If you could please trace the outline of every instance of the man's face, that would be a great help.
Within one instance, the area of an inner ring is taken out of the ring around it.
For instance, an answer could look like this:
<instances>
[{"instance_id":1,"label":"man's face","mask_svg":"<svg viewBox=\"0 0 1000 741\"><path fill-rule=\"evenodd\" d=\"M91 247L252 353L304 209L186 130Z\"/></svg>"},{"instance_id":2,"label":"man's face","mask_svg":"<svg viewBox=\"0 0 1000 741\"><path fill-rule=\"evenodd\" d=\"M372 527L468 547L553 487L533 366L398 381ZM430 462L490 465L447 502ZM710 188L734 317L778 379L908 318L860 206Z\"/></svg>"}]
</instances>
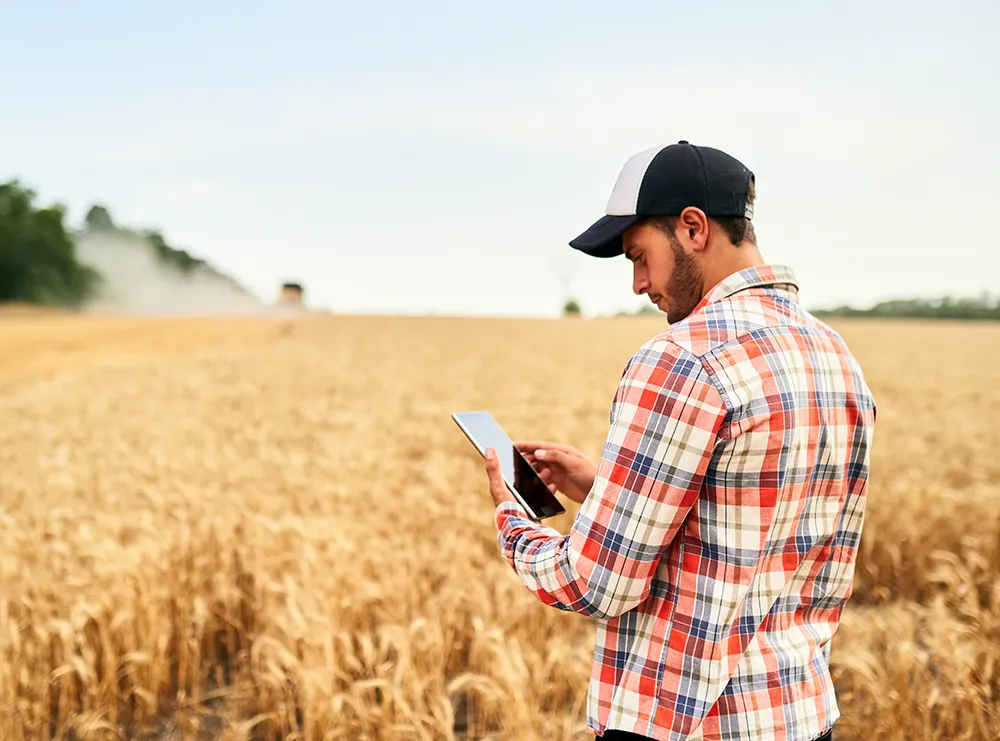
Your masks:
<instances>
[{"instance_id":1,"label":"man's face","mask_svg":"<svg viewBox=\"0 0 1000 741\"><path fill-rule=\"evenodd\" d=\"M695 258L684 250L683 246L674 234L666 232L653 224L646 223L630 228L623 236L624 255L633 263L633 291L638 295L646 295L660 310L666 312L670 324L681 321L693 311L704 295L704 280Z\"/></svg>"}]
</instances>

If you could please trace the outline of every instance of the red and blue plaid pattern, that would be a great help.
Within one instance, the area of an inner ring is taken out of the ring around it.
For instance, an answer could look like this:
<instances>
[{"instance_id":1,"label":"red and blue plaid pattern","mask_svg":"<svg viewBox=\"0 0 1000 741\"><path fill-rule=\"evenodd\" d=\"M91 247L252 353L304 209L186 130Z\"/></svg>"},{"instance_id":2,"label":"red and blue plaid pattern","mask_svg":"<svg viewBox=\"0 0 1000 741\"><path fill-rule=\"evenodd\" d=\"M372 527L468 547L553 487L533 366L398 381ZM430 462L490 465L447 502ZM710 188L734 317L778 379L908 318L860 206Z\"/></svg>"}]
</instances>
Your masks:
<instances>
[{"instance_id":1,"label":"red and blue plaid pattern","mask_svg":"<svg viewBox=\"0 0 1000 741\"><path fill-rule=\"evenodd\" d=\"M495 511L500 548L524 584L546 605L595 617L597 634L586 724L597 734L616 728L663 740L814 740L840 716L828 665L830 644L850 594L865 508L875 405L860 368L839 335L799 306L796 279L786 266L767 266L739 271L715 287L688 318L650 339L628 362L611 407L610 428L594 485L567 536L530 520L518 505L504 502Z\"/></svg>"}]
</instances>

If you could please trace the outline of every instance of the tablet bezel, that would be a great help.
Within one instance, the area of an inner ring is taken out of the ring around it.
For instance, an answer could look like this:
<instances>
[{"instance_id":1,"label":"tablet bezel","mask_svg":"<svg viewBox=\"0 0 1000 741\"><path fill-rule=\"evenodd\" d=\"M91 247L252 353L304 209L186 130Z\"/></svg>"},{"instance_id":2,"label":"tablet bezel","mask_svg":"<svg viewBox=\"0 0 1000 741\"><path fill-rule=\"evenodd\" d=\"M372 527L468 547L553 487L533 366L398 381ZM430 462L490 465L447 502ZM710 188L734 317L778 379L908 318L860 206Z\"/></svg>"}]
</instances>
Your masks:
<instances>
[{"instance_id":1,"label":"tablet bezel","mask_svg":"<svg viewBox=\"0 0 1000 741\"><path fill-rule=\"evenodd\" d=\"M507 477L502 477L507 488L532 519L539 521L560 515L566 512L565 508L524 455L515 447L513 442L504 429L488 410L475 410L475 411L455 412L451 414L452 419L480 454L485 460L485 448L463 422L463 417L473 415L486 415L497 428L509 441L513 450L521 457L527 467L541 483L550 498L551 502L543 511L537 512L529 505Z\"/></svg>"}]
</instances>

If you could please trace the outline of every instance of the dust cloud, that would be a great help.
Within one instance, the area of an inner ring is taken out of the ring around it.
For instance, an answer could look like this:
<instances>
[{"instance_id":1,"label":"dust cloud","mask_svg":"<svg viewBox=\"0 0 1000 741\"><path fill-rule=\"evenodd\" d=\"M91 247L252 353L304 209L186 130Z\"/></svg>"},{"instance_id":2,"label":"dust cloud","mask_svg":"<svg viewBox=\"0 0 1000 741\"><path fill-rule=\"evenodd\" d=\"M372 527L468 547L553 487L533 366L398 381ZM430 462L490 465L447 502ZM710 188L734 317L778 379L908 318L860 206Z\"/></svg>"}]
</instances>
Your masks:
<instances>
[{"instance_id":1,"label":"dust cloud","mask_svg":"<svg viewBox=\"0 0 1000 741\"><path fill-rule=\"evenodd\" d=\"M84 310L88 313L175 316L253 315L273 312L273 308L226 277L203 265L196 266L188 275L160 261L151 243L141 235L119 230L101 230L81 233L75 240L78 260L97 270L103 278L103 284L98 295L88 303Z\"/></svg>"}]
</instances>

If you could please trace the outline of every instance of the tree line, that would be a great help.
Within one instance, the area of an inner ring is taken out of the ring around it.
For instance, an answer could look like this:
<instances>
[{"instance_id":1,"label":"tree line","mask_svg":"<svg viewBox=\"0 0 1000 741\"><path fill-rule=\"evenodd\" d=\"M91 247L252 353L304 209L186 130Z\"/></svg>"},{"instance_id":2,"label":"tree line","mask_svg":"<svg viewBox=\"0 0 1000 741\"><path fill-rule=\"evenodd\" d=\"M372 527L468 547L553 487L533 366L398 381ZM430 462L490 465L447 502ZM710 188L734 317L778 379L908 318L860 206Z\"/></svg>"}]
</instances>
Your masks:
<instances>
[{"instance_id":1,"label":"tree line","mask_svg":"<svg viewBox=\"0 0 1000 741\"><path fill-rule=\"evenodd\" d=\"M38 205L36 192L16 180L0 183L0 303L16 302L73 308L81 307L98 294L103 284L102 275L78 259L73 228L67 225L65 208L62 204ZM133 232L145 238L162 264L186 276L201 266L215 272L206 262L168 244L160 232L153 230ZM126 231L116 225L107 209L95 204L88 212L83 222L86 231Z\"/></svg>"},{"instance_id":2,"label":"tree line","mask_svg":"<svg viewBox=\"0 0 1000 741\"><path fill-rule=\"evenodd\" d=\"M36 193L15 180L0 184L0 302L19 302L67 307L80 307L99 292L102 284L101 275L78 259L73 230L66 225L66 208L59 203L39 207ZM1000 320L1000 296L984 293L974 297L913 298L885 301L864 309L847 306L813 311L817 316L846 317L934 318L968 320ZM221 275L204 261L169 245L157 230L134 232L147 240L160 262L185 276L202 267ZM85 229L89 231L120 230L105 207L95 204L85 216ZM580 315L580 302L571 299L564 305L564 315ZM636 314L657 313L655 307L645 306Z\"/></svg>"},{"instance_id":3,"label":"tree line","mask_svg":"<svg viewBox=\"0 0 1000 741\"><path fill-rule=\"evenodd\" d=\"M0 302L19 302L63 306L80 306L98 290L101 280L98 273L78 260L73 239L65 224L65 208L59 204L42 207L36 206L36 193L15 181L0 184Z\"/></svg>"},{"instance_id":4,"label":"tree line","mask_svg":"<svg viewBox=\"0 0 1000 741\"><path fill-rule=\"evenodd\" d=\"M831 309L814 310L814 314L823 317L868 317L891 318L940 319L973 320L993 320L1000 319L1000 297L986 292L976 297L958 297L946 296L934 299L922 298L897 299L880 302L869 308L857 308L849 306L842 306Z\"/></svg>"}]
</instances>

